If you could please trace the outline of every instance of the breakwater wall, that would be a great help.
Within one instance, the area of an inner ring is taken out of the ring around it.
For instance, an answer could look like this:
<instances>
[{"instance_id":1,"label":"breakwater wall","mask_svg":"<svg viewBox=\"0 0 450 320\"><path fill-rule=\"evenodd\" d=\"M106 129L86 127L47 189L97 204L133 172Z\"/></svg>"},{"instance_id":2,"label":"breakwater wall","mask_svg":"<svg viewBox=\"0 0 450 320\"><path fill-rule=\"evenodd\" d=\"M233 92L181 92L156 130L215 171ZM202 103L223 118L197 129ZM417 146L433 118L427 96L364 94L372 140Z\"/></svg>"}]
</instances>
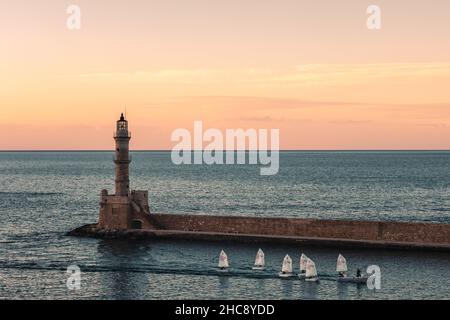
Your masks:
<instances>
[{"instance_id":1,"label":"breakwater wall","mask_svg":"<svg viewBox=\"0 0 450 320\"><path fill-rule=\"evenodd\" d=\"M439 245L450 246L450 224L426 223L416 223L376 221L328 220L288 218L270 218L223 216L198 215L152 214L152 218L161 229L197 232L240 234L281 237L315 238L345 240L377 241L384 243L413 243L421 245Z\"/></svg>"},{"instance_id":2,"label":"breakwater wall","mask_svg":"<svg viewBox=\"0 0 450 320\"><path fill-rule=\"evenodd\" d=\"M379 221L329 220L289 218L271 218L205 215L173 214L152 214L147 215L148 222L153 228L115 230L102 228L97 224L86 225L68 233L72 236L85 236L103 238L152 239L169 239L217 241L260 242L276 242L305 244L309 245L369 248L386 248L401 249L450 251L450 224L436 223L416 223Z\"/></svg>"}]
</instances>

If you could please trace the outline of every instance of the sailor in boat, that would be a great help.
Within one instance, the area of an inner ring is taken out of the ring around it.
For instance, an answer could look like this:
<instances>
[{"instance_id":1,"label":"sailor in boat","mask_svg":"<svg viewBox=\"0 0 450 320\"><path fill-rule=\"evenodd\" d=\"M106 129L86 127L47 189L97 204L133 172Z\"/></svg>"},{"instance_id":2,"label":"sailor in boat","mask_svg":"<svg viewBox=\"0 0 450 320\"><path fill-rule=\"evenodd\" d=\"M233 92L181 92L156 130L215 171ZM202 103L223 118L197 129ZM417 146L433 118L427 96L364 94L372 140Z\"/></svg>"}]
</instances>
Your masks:
<instances>
[{"instance_id":1,"label":"sailor in boat","mask_svg":"<svg viewBox=\"0 0 450 320\"><path fill-rule=\"evenodd\" d=\"M253 270L264 270L265 263L265 259L264 252L263 253L262 249L259 249L256 256L255 260L255 264L254 265Z\"/></svg>"},{"instance_id":2,"label":"sailor in boat","mask_svg":"<svg viewBox=\"0 0 450 320\"><path fill-rule=\"evenodd\" d=\"M289 255L286 255L283 261L281 273L280 271L279 275L280 277L285 278L290 277L293 275L292 272L292 260Z\"/></svg>"},{"instance_id":3,"label":"sailor in boat","mask_svg":"<svg viewBox=\"0 0 450 320\"><path fill-rule=\"evenodd\" d=\"M228 269L229 267L228 259L226 253L222 250L220 254L219 259L218 267L219 267L221 271L226 271L227 267Z\"/></svg>"},{"instance_id":4,"label":"sailor in boat","mask_svg":"<svg viewBox=\"0 0 450 320\"><path fill-rule=\"evenodd\" d=\"M339 276L338 277L337 281L341 282L356 283L363 283L367 282L368 276L363 276L361 270L358 268L356 272L356 276L347 276L347 266L346 259L341 255L339 255L337 262L337 271Z\"/></svg>"},{"instance_id":5,"label":"sailor in boat","mask_svg":"<svg viewBox=\"0 0 450 320\"><path fill-rule=\"evenodd\" d=\"M318 282L319 280L318 273L317 275L317 270L315 264L312 260L308 258L307 260L306 267L306 276L305 280L311 282Z\"/></svg>"},{"instance_id":6,"label":"sailor in boat","mask_svg":"<svg viewBox=\"0 0 450 320\"><path fill-rule=\"evenodd\" d=\"M345 278L339 278L338 281L340 281L354 283L360 284L367 283L367 281L369 277L368 275L363 275L361 269L358 268L356 272L356 276L349 277Z\"/></svg>"}]
</instances>

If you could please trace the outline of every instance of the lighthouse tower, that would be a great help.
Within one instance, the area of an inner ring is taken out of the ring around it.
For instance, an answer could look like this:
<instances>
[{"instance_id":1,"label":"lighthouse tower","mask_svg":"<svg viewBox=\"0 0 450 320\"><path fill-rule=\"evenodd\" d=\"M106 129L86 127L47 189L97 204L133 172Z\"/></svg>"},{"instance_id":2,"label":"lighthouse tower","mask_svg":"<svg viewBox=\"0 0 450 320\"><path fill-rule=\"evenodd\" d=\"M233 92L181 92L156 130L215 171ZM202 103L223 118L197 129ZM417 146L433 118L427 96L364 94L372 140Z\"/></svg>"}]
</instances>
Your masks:
<instances>
[{"instance_id":1,"label":"lighthouse tower","mask_svg":"<svg viewBox=\"0 0 450 320\"><path fill-rule=\"evenodd\" d=\"M129 165L131 161L129 154L129 142L131 138L130 134L128 130L128 121L124 117L123 113L122 113L119 120L117 121L116 130L114 137L115 143L115 156L114 160L115 166L115 196L128 196L130 190L129 185Z\"/></svg>"},{"instance_id":2,"label":"lighthouse tower","mask_svg":"<svg viewBox=\"0 0 450 320\"><path fill-rule=\"evenodd\" d=\"M116 130L114 135L115 145L115 154L114 158L115 168L115 195L109 195L107 190L102 190L100 197L100 207L98 228L109 231L135 229L154 229L152 222L148 200L148 191L130 190L129 166L131 161L129 153L129 144L131 136L128 130L128 122L122 113L116 124Z\"/></svg>"}]
</instances>

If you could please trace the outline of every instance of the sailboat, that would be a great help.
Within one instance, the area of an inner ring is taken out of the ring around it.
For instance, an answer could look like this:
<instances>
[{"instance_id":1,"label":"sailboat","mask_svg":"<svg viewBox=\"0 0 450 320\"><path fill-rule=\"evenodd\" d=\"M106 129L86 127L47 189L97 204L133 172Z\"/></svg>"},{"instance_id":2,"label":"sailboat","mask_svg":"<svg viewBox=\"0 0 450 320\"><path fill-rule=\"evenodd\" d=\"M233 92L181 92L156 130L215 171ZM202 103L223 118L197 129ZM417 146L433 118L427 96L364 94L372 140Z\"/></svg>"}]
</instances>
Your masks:
<instances>
[{"instance_id":1,"label":"sailboat","mask_svg":"<svg viewBox=\"0 0 450 320\"><path fill-rule=\"evenodd\" d=\"M361 275L361 273L358 268L357 276L347 276L347 271L348 271L346 259L340 254L339 255L337 260L337 264L336 271L337 271L339 276L338 277L337 281L340 282L361 283L366 283L369 277L368 275Z\"/></svg>"},{"instance_id":2,"label":"sailboat","mask_svg":"<svg viewBox=\"0 0 450 320\"><path fill-rule=\"evenodd\" d=\"M261 250L263 249L259 249L256 255L255 262L255 263L252 269L255 270L264 270L265 268L265 256L263 251Z\"/></svg>"},{"instance_id":3,"label":"sailboat","mask_svg":"<svg viewBox=\"0 0 450 320\"><path fill-rule=\"evenodd\" d=\"M306 275L305 280L307 281L314 282L318 282L319 280L315 264L312 260L308 258L307 260L306 267Z\"/></svg>"},{"instance_id":4,"label":"sailboat","mask_svg":"<svg viewBox=\"0 0 450 320\"><path fill-rule=\"evenodd\" d=\"M340 278L344 278L347 277L347 271L348 271L347 267L347 263L345 258L340 254L339 255L337 261L336 271L338 272Z\"/></svg>"},{"instance_id":5,"label":"sailboat","mask_svg":"<svg viewBox=\"0 0 450 320\"><path fill-rule=\"evenodd\" d=\"M300 279L304 279L306 276L306 265L308 257L304 254L302 253L301 257L300 258L300 274L299 272L298 276Z\"/></svg>"},{"instance_id":6,"label":"sailboat","mask_svg":"<svg viewBox=\"0 0 450 320\"><path fill-rule=\"evenodd\" d=\"M283 261L281 273L280 271L279 275L280 277L285 278L291 277L293 275L292 272L292 260L289 255L286 255Z\"/></svg>"},{"instance_id":7,"label":"sailboat","mask_svg":"<svg viewBox=\"0 0 450 320\"><path fill-rule=\"evenodd\" d=\"M227 268L229 268L229 265L228 258L225 252L222 250L219 257L219 261L218 266L220 269L220 271L227 271Z\"/></svg>"}]
</instances>

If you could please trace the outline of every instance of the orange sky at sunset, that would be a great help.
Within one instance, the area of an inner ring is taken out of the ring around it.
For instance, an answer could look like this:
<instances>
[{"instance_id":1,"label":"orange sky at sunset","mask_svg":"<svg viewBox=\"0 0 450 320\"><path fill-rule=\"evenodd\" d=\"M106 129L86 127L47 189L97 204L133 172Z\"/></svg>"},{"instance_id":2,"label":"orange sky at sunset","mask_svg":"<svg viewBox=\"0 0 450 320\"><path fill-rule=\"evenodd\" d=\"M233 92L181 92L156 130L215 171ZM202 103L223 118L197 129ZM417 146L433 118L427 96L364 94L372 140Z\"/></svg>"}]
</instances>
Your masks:
<instances>
[{"instance_id":1,"label":"orange sky at sunset","mask_svg":"<svg viewBox=\"0 0 450 320\"><path fill-rule=\"evenodd\" d=\"M171 132L178 128L192 129L194 120L203 120L205 128L279 128L281 149L450 149L450 2L446 0L428 1L368 1L354 0L332 1L269 0L265 1L160 0L148 1L59 1L55 0L27 1L19 0L0 3L0 82L1 130L0 150L112 150L114 124L126 104L132 134L131 149L169 149L175 144L169 140ZM66 27L66 7L74 2L82 9L82 29L70 32ZM378 4L382 11L382 30L373 31L366 29L366 7L371 4Z\"/></svg>"}]
</instances>

